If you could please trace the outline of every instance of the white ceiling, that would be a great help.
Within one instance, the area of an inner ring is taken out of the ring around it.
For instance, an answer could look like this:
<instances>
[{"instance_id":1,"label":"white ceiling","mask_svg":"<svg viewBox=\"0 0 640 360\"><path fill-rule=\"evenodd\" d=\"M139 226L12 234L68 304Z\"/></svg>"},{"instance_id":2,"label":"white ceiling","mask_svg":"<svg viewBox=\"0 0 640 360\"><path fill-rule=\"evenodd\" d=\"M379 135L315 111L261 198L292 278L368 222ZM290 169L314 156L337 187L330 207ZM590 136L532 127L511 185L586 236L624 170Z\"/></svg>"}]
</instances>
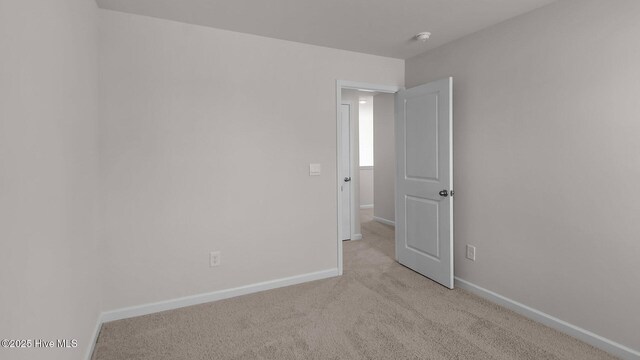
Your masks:
<instances>
[{"instance_id":1,"label":"white ceiling","mask_svg":"<svg viewBox=\"0 0 640 360\"><path fill-rule=\"evenodd\" d=\"M102 8L172 20L293 41L377 55L406 59L433 48L555 1L551 0L97 0L98 5ZM423 31L433 32L432 38L426 43L411 40L413 36Z\"/></svg>"}]
</instances>

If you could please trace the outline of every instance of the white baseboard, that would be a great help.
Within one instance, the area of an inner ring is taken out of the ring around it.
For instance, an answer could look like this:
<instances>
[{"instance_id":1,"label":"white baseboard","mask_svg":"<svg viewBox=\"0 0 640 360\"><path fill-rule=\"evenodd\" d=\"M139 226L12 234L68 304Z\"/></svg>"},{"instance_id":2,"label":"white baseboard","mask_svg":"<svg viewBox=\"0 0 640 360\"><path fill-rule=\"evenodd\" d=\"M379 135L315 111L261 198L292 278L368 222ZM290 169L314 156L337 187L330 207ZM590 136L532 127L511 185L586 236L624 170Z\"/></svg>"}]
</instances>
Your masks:
<instances>
[{"instance_id":1,"label":"white baseboard","mask_svg":"<svg viewBox=\"0 0 640 360\"><path fill-rule=\"evenodd\" d=\"M105 312L101 313L99 317L91 339L92 342L87 350L86 359L91 360L98 337L103 323L128 318L200 304L273 289L338 276L338 269L335 268L326 270L289 277L228 289L163 301L120 309Z\"/></svg>"},{"instance_id":2,"label":"white baseboard","mask_svg":"<svg viewBox=\"0 0 640 360\"><path fill-rule=\"evenodd\" d=\"M640 351L635 350L579 327L523 304L481 287L455 276L455 286L461 288L531 319L569 335L591 345L618 357L627 360L640 360Z\"/></svg>"},{"instance_id":3,"label":"white baseboard","mask_svg":"<svg viewBox=\"0 0 640 360\"><path fill-rule=\"evenodd\" d=\"M395 221L388 220L383 218L374 216L373 219L375 221L388 225L396 227L395 226Z\"/></svg>"},{"instance_id":4,"label":"white baseboard","mask_svg":"<svg viewBox=\"0 0 640 360\"><path fill-rule=\"evenodd\" d=\"M371 209L375 206L372 204L369 204L365 205L360 205L360 209Z\"/></svg>"},{"instance_id":5,"label":"white baseboard","mask_svg":"<svg viewBox=\"0 0 640 360\"><path fill-rule=\"evenodd\" d=\"M94 350L102 325L103 321L102 318L102 314L99 314L96 323L96 325L93 331L92 335L89 340L90 342L84 359L91 360Z\"/></svg>"},{"instance_id":6,"label":"white baseboard","mask_svg":"<svg viewBox=\"0 0 640 360\"><path fill-rule=\"evenodd\" d=\"M150 314L158 312L180 308L234 297L263 291L308 282L338 276L338 269L335 268L326 270L263 282L239 287L184 297L152 303L120 309L110 311L102 313L102 322L106 322Z\"/></svg>"},{"instance_id":7,"label":"white baseboard","mask_svg":"<svg viewBox=\"0 0 640 360\"><path fill-rule=\"evenodd\" d=\"M351 238L349 239L353 241L354 240L362 240L363 237L362 234L352 234Z\"/></svg>"}]
</instances>

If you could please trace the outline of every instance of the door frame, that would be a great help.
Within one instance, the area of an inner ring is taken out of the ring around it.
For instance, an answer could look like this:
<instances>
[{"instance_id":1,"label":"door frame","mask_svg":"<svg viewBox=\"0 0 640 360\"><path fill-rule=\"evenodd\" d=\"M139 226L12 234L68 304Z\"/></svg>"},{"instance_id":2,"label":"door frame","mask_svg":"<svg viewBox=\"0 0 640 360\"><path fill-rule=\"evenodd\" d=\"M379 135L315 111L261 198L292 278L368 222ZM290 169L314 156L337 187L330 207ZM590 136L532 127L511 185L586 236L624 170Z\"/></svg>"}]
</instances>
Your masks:
<instances>
[{"instance_id":1,"label":"door frame","mask_svg":"<svg viewBox=\"0 0 640 360\"><path fill-rule=\"evenodd\" d=\"M341 117L342 93L342 89L351 90L360 90L384 93L396 93L402 88L395 85L388 85L374 84L343 80L336 80L336 175L336 188L337 227L336 231L337 259L337 267L339 276L343 274L343 248L341 236L342 231L342 210L340 205L341 197L339 189L341 182L339 165L344 151L342 148L340 139L342 134L340 121ZM355 190L353 185L351 190L351 214L354 214L355 201ZM349 155L352 160L356 153L356 149L350 145L351 150ZM350 220L353 236L354 223L355 219L351 216ZM350 138L350 143L352 142L353 134ZM358 167L352 167L352 172Z\"/></svg>"}]
</instances>

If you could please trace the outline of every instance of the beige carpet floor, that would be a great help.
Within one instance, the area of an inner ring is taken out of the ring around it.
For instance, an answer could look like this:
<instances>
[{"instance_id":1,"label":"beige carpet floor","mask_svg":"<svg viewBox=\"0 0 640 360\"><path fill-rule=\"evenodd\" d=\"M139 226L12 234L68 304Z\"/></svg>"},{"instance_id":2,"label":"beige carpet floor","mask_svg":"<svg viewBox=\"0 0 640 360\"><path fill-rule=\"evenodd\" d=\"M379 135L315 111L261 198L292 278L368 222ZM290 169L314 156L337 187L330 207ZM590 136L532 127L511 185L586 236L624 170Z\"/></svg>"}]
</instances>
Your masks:
<instances>
[{"instance_id":1,"label":"beige carpet floor","mask_svg":"<svg viewBox=\"0 0 640 360\"><path fill-rule=\"evenodd\" d=\"M529 359L614 359L605 353L577 340L504 309L462 290L449 290L396 263L393 259L393 228L371 221L370 212L363 213L363 240L344 243L345 272L343 276L185 308L104 324L93 355L94 360L264 359Z\"/></svg>"}]
</instances>

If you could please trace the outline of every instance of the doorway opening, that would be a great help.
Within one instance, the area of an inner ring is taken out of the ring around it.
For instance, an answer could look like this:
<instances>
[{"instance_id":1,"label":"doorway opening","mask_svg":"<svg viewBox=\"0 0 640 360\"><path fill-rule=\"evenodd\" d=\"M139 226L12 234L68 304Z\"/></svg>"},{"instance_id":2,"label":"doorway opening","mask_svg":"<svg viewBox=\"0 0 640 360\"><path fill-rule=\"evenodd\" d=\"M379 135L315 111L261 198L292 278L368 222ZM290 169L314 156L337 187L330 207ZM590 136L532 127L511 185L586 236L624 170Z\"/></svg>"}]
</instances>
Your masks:
<instances>
[{"instance_id":1,"label":"doorway opening","mask_svg":"<svg viewBox=\"0 0 640 360\"><path fill-rule=\"evenodd\" d=\"M394 219L394 194L395 162L394 139L394 95L400 87L343 81L337 81L337 156L338 248L338 266L339 274L343 274L343 240L362 240L361 219L369 221L374 219L392 226ZM378 172L375 165L376 152L381 153ZM375 207L376 193L379 199L377 210ZM379 148L376 148L376 128ZM377 118L375 113L380 113Z\"/></svg>"}]
</instances>

